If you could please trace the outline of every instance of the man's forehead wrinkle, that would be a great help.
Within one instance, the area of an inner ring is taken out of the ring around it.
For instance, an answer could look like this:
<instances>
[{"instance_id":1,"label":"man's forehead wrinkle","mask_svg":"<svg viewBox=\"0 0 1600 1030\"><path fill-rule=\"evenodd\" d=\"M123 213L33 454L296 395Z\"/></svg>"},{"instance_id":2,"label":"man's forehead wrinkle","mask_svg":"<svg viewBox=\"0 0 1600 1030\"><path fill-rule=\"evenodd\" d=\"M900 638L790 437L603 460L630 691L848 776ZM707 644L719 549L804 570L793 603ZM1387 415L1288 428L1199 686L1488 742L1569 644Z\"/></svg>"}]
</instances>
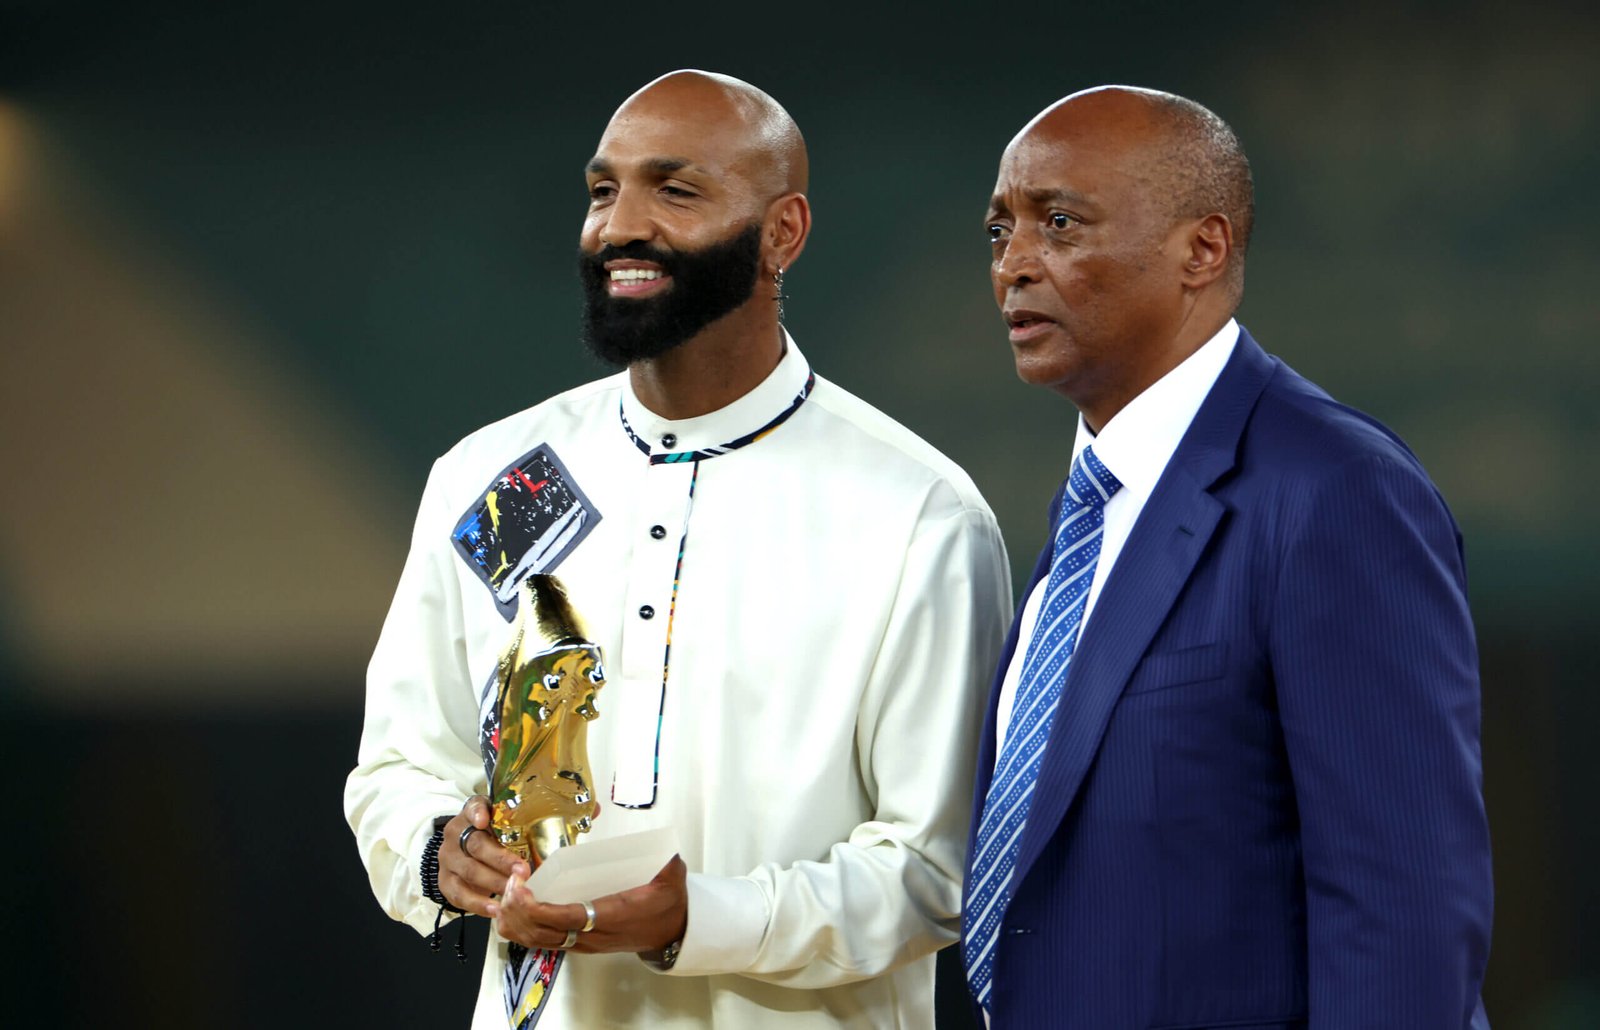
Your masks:
<instances>
[{"instance_id":1,"label":"man's forehead wrinkle","mask_svg":"<svg viewBox=\"0 0 1600 1030\"><path fill-rule=\"evenodd\" d=\"M687 170L692 172L707 173L710 169L705 162L693 156L682 154L669 154L649 155L631 160L625 160L613 153L608 153L611 134L602 140L601 152L596 154L585 166L587 174L614 175L631 167L653 174L665 175Z\"/></svg>"},{"instance_id":2,"label":"man's forehead wrinkle","mask_svg":"<svg viewBox=\"0 0 1600 1030\"><path fill-rule=\"evenodd\" d=\"M1076 203L1083 203L1088 199L1085 195L1075 190L1064 187L1034 187L1024 186L1021 191L1023 196L1033 204L1042 205L1055 201L1066 201Z\"/></svg>"},{"instance_id":3,"label":"man's forehead wrinkle","mask_svg":"<svg viewBox=\"0 0 1600 1030\"><path fill-rule=\"evenodd\" d=\"M1026 182L1011 183L1002 183L999 190L991 197L990 208L994 210L1009 210L1011 197L1016 197L1029 205L1044 206L1057 202L1063 202L1080 204L1090 202L1087 194L1065 186L1054 186L1032 185Z\"/></svg>"},{"instance_id":4,"label":"man's forehead wrinkle","mask_svg":"<svg viewBox=\"0 0 1600 1030\"><path fill-rule=\"evenodd\" d=\"M693 168L710 174L738 159L738 141L726 131L726 127L696 108L674 108L647 102L641 104L627 103L612 117L601 138L595 159L611 170L620 170L623 164L661 174Z\"/></svg>"},{"instance_id":5,"label":"man's forehead wrinkle","mask_svg":"<svg viewBox=\"0 0 1600 1030\"><path fill-rule=\"evenodd\" d=\"M706 170L697 162L691 158L678 156L647 158L641 162L641 166L647 170L663 174L669 174L686 170L703 172Z\"/></svg>"},{"instance_id":6,"label":"man's forehead wrinkle","mask_svg":"<svg viewBox=\"0 0 1600 1030\"><path fill-rule=\"evenodd\" d=\"M742 149L743 124L734 112L711 105L671 103L664 97L652 96L626 103L613 117L602 139L602 151L609 146L632 150L648 138L654 142L650 149L659 148L654 156L678 156L722 149Z\"/></svg>"}]
</instances>

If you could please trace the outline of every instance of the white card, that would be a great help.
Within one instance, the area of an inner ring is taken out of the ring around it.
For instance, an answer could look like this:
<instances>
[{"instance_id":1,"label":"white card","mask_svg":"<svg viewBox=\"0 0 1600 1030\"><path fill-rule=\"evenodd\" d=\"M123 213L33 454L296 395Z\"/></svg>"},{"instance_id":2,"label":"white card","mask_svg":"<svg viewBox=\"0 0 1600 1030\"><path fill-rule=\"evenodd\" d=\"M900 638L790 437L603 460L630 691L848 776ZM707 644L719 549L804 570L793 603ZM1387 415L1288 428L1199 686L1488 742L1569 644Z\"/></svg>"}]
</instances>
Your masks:
<instances>
[{"instance_id":1,"label":"white card","mask_svg":"<svg viewBox=\"0 0 1600 1030\"><path fill-rule=\"evenodd\" d=\"M646 884L679 852L676 834L670 826L559 848L534 871L525 883L536 899L548 904L575 904Z\"/></svg>"}]
</instances>

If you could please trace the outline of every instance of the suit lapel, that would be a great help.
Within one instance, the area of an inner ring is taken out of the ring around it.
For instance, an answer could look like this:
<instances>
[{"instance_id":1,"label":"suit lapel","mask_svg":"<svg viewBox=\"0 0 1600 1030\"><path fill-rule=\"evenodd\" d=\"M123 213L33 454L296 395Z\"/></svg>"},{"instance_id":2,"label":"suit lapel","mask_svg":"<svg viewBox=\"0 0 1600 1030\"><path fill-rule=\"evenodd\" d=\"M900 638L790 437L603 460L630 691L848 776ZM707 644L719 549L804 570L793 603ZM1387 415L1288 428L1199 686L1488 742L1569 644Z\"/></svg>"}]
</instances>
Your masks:
<instances>
[{"instance_id":1,"label":"suit lapel","mask_svg":"<svg viewBox=\"0 0 1600 1030\"><path fill-rule=\"evenodd\" d=\"M1194 419L1140 515L1106 583L1074 655L1054 719L1018 855L1015 881L1019 885L1074 801L1099 748L1110 716L1126 685L1189 578L1223 516L1225 507L1208 492L1213 484L1233 467L1239 441L1250 412L1276 365L1242 328L1235 350Z\"/></svg>"}]
</instances>

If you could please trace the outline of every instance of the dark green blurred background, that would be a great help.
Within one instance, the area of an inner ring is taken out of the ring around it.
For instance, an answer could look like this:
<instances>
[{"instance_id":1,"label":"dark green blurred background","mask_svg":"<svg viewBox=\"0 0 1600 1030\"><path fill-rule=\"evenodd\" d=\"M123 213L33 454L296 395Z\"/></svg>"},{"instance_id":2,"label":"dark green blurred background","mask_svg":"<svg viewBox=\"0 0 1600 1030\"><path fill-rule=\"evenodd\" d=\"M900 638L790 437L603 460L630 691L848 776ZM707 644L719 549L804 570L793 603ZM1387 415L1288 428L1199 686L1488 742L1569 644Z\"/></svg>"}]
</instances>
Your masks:
<instances>
[{"instance_id":1,"label":"dark green blurred background","mask_svg":"<svg viewBox=\"0 0 1600 1030\"><path fill-rule=\"evenodd\" d=\"M0 705L11 807L0 1021L9 1026L464 1026L477 978L383 917L370 897L339 807L359 732L363 669L402 561L414 505L431 459L473 428L603 372L576 343L575 237L585 202L580 171L613 107L657 73L693 65L749 78L789 107L811 145L815 234L789 281L788 324L819 370L893 414L967 467L999 514L1019 576L1043 539L1043 508L1067 461L1074 415L1062 401L1018 384L988 290L982 216L1001 148L1034 112L1073 89L1113 80L1169 89L1205 102L1233 123L1255 163L1259 210L1241 319L1269 349L1406 437L1450 500L1466 535L1484 670L1484 752L1499 894L1487 1000L1497 1028L1541 1030L1600 1027L1595 637L1600 565L1593 539L1600 341L1600 16L1593 7L1356 4L1299 11L1281 3L925 5L896 10L765 5L267 5L253 2L150 9L0 0Z\"/></svg>"}]
</instances>

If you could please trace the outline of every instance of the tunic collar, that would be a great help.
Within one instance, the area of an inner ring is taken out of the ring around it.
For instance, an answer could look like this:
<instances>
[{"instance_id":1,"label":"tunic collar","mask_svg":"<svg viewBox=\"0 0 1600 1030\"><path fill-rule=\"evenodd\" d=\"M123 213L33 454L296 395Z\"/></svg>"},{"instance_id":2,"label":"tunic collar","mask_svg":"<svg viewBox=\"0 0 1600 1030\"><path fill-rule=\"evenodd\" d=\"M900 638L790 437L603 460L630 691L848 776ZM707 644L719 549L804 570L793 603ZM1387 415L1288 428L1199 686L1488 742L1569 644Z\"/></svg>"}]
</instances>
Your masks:
<instances>
[{"instance_id":1,"label":"tunic collar","mask_svg":"<svg viewBox=\"0 0 1600 1030\"><path fill-rule=\"evenodd\" d=\"M665 419L646 408L633 391L628 377L624 374L620 410L621 428L653 465L689 462L715 457L755 442L782 424L800 408L814 387L815 377L806 359L785 329L785 351L777 366L758 386L725 407L700 416L679 420Z\"/></svg>"}]
</instances>

